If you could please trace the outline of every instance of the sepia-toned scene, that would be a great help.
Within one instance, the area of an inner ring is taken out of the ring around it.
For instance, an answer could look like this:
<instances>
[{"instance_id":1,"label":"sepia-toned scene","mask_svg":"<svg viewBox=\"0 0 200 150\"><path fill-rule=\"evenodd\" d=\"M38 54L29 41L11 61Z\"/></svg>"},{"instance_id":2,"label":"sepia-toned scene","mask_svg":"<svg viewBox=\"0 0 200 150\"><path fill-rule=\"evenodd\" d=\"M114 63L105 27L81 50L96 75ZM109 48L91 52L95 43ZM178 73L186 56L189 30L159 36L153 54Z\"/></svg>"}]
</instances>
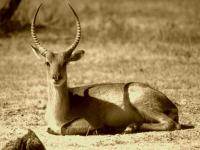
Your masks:
<instances>
[{"instance_id":1,"label":"sepia-toned scene","mask_svg":"<svg viewBox=\"0 0 200 150\"><path fill-rule=\"evenodd\" d=\"M157 149L172 150L195 150L200 149L200 78L200 0L194 0L81 0L37 0L33 1L27 0L0 0L0 150L45 150L94 150L119 150L123 149L130 150L153 150Z\"/></svg>"}]
</instances>

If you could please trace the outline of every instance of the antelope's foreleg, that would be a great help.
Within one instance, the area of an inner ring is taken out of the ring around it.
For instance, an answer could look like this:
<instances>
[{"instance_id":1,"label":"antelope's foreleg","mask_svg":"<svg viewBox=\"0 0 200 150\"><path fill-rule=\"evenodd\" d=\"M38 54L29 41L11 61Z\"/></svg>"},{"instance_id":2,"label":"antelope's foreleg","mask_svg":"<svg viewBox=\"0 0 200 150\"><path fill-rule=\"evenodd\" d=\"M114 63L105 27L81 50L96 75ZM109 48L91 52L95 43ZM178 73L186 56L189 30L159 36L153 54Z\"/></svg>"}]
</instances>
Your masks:
<instances>
[{"instance_id":1,"label":"antelope's foreleg","mask_svg":"<svg viewBox=\"0 0 200 150\"><path fill-rule=\"evenodd\" d=\"M92 134L95 130L89 123L89 122L84 119L80 118L82 119L77 119L65 124L61 127L61 134L64 135L87 135Z\"/></svg>"}]
</instances>

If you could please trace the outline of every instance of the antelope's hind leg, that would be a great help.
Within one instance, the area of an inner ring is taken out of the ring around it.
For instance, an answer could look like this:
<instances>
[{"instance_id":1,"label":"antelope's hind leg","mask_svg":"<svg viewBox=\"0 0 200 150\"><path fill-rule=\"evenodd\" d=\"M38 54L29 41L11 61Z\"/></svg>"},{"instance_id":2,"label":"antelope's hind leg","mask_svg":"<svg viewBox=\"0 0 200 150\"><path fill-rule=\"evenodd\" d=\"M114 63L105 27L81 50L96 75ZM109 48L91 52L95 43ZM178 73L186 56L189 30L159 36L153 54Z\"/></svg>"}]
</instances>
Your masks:
<instances>
[{"instance_id":1,"label":"antelope's hind leg","mask_svg":"<svg viewBox=\"0 0 200 150\"><path fill-rule=\"evenodd\" d=\"M180 124L179 124L173 120L177 120L172 118L171 118L165 114L160 112L156 112L146 111L143 113L146 121L145 123L141 124L141 126L139 126L139 131L162 131L179 130L180 128Z\"/></svg>"}]
</instances>

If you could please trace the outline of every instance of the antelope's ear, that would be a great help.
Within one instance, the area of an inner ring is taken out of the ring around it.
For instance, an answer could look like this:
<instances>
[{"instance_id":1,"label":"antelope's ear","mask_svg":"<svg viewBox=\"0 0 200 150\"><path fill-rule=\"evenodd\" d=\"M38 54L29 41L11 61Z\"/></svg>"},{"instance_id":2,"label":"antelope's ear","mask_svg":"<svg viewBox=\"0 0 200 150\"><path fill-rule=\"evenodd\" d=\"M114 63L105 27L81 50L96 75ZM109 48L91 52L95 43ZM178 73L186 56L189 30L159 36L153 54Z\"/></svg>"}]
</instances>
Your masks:
<instances>
[{"instance_id":1,"label":"antelope's ear","mask_svg":"<svg viewBox=\"0 0 200 150\"><path fill-rule=\"evenodd\" d=\"M42 56L38 48L32 45L31 46L31 47L33 51L37 58L41 59Z\"/></svg>"},{"instance_id":2,"label":"antelope's ear","mask_svg":"<svg viewBox=\"0 0 200 150\"><path fill-rule=\"evenodd\" d=\"M69 61L76 61L82 58L85 53L85 51L81 50L77 50L79 51L76 51L70 56Z\"/></svg>"}]
</instances>

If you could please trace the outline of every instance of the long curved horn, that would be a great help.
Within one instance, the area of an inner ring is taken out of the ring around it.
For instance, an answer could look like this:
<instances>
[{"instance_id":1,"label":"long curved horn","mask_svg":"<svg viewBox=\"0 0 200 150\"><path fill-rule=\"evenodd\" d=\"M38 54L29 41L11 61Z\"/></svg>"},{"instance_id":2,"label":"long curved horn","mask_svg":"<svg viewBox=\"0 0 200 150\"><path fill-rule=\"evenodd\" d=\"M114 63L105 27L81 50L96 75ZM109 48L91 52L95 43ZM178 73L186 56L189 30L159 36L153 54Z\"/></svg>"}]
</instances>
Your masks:
<instances>
[{"instance_id":1,"label":"long curved horn","mask_svg":"<svg viewBox=\"0 0 200 150\"><path fill-rule=\"evenodd\" d=\"M42 56L46 56L47 49L46 49L40 45L40 43L35 32L35 23L37 16L38 13L40 8L42 5L41 3L37 10L31 24L31 33L33 40L40 52Z\"/></svg>"},{"instance_id":2,"label":"long curved horn","mask_svg":"<svg viewBox=\"0 0 200 150\"><path fill-rule=\"evenodd\" d=\"M69 2L68 3L68 4L74 15L76 20L76 26L77 30L75 39L73 43L72 42L71 46L69 46L68 50L67 48L67 52L70 56L74 50L77 46L80 40L81 34L81 27L80 23L79 18L75 11Z\"/></svg>"}]
</instances>

